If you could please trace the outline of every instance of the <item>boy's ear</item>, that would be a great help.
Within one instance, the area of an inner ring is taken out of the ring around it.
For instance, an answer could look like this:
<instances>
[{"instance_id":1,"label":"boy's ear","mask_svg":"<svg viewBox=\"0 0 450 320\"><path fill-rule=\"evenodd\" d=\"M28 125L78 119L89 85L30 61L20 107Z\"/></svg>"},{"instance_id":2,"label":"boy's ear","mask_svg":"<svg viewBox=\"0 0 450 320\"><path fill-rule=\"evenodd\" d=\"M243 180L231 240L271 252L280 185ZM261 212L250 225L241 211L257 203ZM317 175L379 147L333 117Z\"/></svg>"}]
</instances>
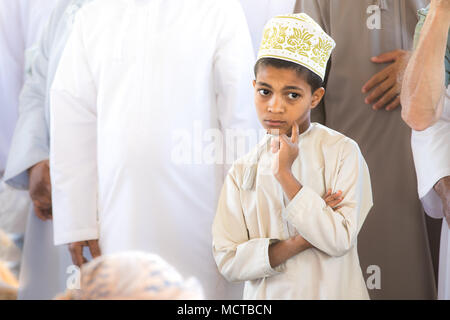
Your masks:
<instances>
[{"instance_id":1,"label":"boy's ear","mask_svg":"<svg viewBox=\"0 0 450 320\"><path fill-rule=\"evenodd\" d=\"M254 81L252 82L253 84L254 89L256 85L256 80L252 80Z\"/></svg>"},{"instance_id":2,"label":"boy's ear","mask_svg":"<svg viewBox=\"0 0 450 320\"><path fill-rule=\"evenodd\" d=\"M313 109L318 106L322 99L325 93L325 89L322 87L321 87L317 89L312 95L311 109Z\"/></svg>"}]
</instances>

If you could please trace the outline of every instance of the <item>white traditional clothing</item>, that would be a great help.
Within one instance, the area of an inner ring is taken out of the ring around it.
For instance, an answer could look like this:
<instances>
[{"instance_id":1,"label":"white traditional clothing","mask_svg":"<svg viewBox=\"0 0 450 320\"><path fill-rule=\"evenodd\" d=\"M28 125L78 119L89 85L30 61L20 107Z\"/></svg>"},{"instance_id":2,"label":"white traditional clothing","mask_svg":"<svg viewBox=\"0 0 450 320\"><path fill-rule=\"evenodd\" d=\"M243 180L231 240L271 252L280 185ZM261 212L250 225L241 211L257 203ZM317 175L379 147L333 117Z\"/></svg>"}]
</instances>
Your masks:
<instances>
[{"instance_id":1,"label":"white traditional clothing","mask_svg":"<svg viewBox=\"0 0 450 320\"><path fill-rule=\"evenodd\" d=\"M70 34L75 14L80 7L91 0L61 0L52 14L39 42L36 46L36 53L31 66L31 71L26 77L25 83L20 96L19 115L12 142L4 178L6 183L16 188L23 189L28 189L28 175L27 170L34 165L49 158L49 93L59 61L65 45ZM41 221L31 209L29 214L25 236L21 269L19 279L20 284L19 299L51 299L57 294L65 290L68 276L67 269L72 263L68 248L64 246L55 247L53 243L53 228L52 221Z\"/></svg>"},{"instance_id":2,"label":"white traditional clothing","mask_svg":"<svg viewBox=\"0 0 450 320\"><path fill-rule=\"evenodd\" d=\"M48 19L52 10L56 4L57 0L1 0L0 3L0 175L4 171L7 157L18 113L19 94L24 81L25 65L31 62L27 57L31 58L34 44L39 38L40 34Z\"/></svg>"},{"instance_id":3,"label":"white traditional clothing","mask_svg":"<svg viewBox=\"0 0 450 320\"><path fill-rule=\"evenodd\" d=\"M27 76L20 96L19 115L11 146L11 153L8 158L4 179L7 184L19 189L28 189L29 178L27 170L34 165L49 158L50 97L50 91L59 61L71 31L74 18L79 8L91 0L61 0L56 7L45 28L42 36L35 46L35 55L30 72Z\"/></svg>"},{"instance_id":4,"label":"white traditional clothing","mask_svg":"<svg viewBox=\"0 0 450 320\"><path fill-rule=\"evenodd\" d=\"M0 7L0 179L3 177L14 129L16 123L19 107L19 96L24 80L25 73L28 69L35 51L34 45L46 23L57 0L16 0L12 1L0 0ZM31 203L27 192L15 190L0 180L0 213L1 219L0 224L7 232L20 234L24 232L26 227L26 217Z\"/></svg>"},{"instance_id":5,"label":"white traditional clothing","mask_svg":"<svg viewBox=\"0 0 450 320\"><path fill-rule=\"evenodd\" d=\"M266 23L273 17L278 15L292 12L295 5L295 0L240 0L246 16L252 40L254 51L258 52L261 42L262 36L262 32Z\"/></svg>"},{"instance_id":6,"label":"white traditional clothing","mask_svg":"<svg viewBox=\"0 0 450 320\"><path fill-rule=\"evenodd\" d=\"M0 0L0 179L2 179L18 114L19 95L24 81L25 74L28 70L34 54L33 47L58 0ZM19 238L25 232L27 216L31 203L28 192L12 188L0 180L0 224L8 232L14 234ZM16 261L13 270L18 273L20 266L20 261Z\"/></svg>"},{"instance_id":7,"label":"white traditional clothing","mask_svg":"<svg viewBox=\"0 0 450 320\"><path fill-rule=\"evenodd\" d=\"M55 245L98 238L103 254L129 250L139 250L156 253L178 269L183 276L194 276L202 283L206 298L240 298L241 288L228 285L218 272L211 254L211 226L218 197L225 173L223 164L205 163L205 147L212 146L202 128L223 133L229 128L256 128L256 116L252 101L252 67L255 61L244 13L237 0L158 0L152 1L98 0L82 8L76 18L74 29L60 62L51 93L51 141L50 164L51 168ZM180 141L192 154L181 161L173 155Z\"/></svg>"},{"instance_id":8,"label":"white traditional clothing","mask_svg":"<svg viewBox=\"0 0 450 320\"><path fill-rule=\"evenodd\" d=\"M213 252L220 271L230 281L245 281L244 299L368 299L368 293L359 263L357 248L357 235L372 205L372 198L369 171L356 143L343 135L314 122L299 138L299 155L292 165L292 172L303 187L291 201L287 201L282 188L271 172L271 164L275 156L270 149L270 135L266 136L258 146L246 156L236 162L229 172L222 191L213 228ZM314 246L293 257L275 269L271 268L268 253L268 246L275 241L288 239L296 234L300 235ZM326 205L322 197L328 190L342 190L344 199L341 204L342 208L335 211ZM257 158L256 181L248 183L248 170Z\"/></svg>"},{"instance_id":9,"label":"white traditional clothing","mask_svg":"<svg viewBox=\"0 0 450 320\"><path fill-rule=\"evenodd\" d=\"M423 131L412 131L412 137L411 142L416 170L418 179L418 192L424 206L425 212L432 217L438 219L444 218L444 213L441 199L434 189L434 185L441 179L450 175L450 87L448 85L443 109L441 117L434 125ZM449 228L447 222L443 221L442 226L440 247L438 297L440 299L450 299L450 245Z\"/></svg>"}]
</instances>

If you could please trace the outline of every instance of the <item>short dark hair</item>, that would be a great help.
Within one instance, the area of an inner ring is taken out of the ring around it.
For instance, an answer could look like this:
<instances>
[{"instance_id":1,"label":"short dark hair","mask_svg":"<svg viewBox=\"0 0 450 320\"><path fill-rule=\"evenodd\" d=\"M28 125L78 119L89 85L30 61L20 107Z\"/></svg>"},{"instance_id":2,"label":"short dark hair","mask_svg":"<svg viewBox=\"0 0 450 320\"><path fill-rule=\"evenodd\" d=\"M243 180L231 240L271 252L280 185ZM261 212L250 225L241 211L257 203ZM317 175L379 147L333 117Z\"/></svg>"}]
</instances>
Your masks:
<instances>
[{"instance_id":1,"label":"short dark hair","mask_svg":"<svg viewBox=\"0 0 450 320\"><path fill-rule=\"evenodd\" d=\"M292 62L274 58L266 57L258 60L255 65L254 69L255 77L256 77L260 67L264 67L271 66L275 68L282 69L288 69L295 70L298 76L305 80L309 84L311 88L312 93L318 89L323 86L323 82L320 76L303 66L299 64Z\"/></svg>"}]
</instances>

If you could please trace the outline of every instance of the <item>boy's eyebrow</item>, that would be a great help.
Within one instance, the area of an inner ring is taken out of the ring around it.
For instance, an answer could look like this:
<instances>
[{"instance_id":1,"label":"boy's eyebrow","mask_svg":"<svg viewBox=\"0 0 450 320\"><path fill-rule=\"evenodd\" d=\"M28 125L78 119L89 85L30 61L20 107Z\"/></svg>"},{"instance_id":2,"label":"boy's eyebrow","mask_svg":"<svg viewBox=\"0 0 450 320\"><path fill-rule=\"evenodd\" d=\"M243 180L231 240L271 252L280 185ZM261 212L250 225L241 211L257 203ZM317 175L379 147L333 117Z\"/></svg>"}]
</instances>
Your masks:
<instances>
[{"instance_id":1,"label":"boy's eyebrow","mask_svg":"<svg viewBox=\"0 0 450 320\"><path fill-rule=\"evenodd\" d=\"M295 90L304 91L302 88L295 86L287 86L282 89L287 90Z\"/></svg>"},{"instance_id":2,"label":"boy's eyebrow","mask_svg":"<svg viewBox=\"0 0 450 320\"><path fill-rule=\"evenodd\" d=\"M273 87L271 85L264 82L257 81L259 82L255 82L259 85L264 86L271 88Z\"/></svg>"},{"instance_id":3,"label":"boy's eyebrow","mask_svg":"<svg viewBox=\"0 0 450 320\"><path fill-rule=\"evenodd\" d=\"M305 91L302 88L295 86L287 86L282 89L284 90L294 90ZM272 87L271 85L264 82L261 82L260 81L256 82L256 83L261 86L265 86L269 88L273 88Z\"/></svg>"}]
</instances>

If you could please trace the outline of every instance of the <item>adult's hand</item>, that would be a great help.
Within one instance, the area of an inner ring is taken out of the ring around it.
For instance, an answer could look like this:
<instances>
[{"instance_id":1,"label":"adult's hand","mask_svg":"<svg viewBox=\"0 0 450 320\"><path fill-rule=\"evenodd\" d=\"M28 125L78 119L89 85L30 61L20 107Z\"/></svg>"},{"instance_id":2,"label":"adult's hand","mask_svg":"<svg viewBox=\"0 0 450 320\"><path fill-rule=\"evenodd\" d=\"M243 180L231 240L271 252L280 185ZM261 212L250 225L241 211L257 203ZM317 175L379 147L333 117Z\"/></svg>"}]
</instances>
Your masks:
<instances>
[{"instance_id":1,"label":"adult's hand","mask_svg":"<svg viewBox=\"0 0 450 320\"><path fill-rule=\"evenodd\" d=\"M69 245L69 250L72 258L72 262L79 267L80 267L85 263L89 261L83 256L83 248L88 246L90 251L92 258L100 257L101 253L99 246L98 240L88 240L86 241L77 242L71 243Z\"/></svg>"},{"instance_id":2,"label":"adult's hand","mask_svg":"<svg viewBox=\"0 0 450 320\"><path fill-rule=\"evenodd\" d=\"M29 169L29 193L33 203L35 213L38 218L44 221L52 219L51 187L49 164L49 160L45 160L38 163Z\"/></svg>"},{"instance_id":3,"label":"adult's hand","mask_svg":"<svg viewBox=\"0 0 450 320\"><path fill-rule=\"evenodd\" d=\"M368 94L365 100L365 104L373 104L372 109L377 110L384 108L388 111L391 111L397 108L400 104L400 96L403 76L405 71L411 54L407 51L401 50L397 50L385 53L371 59L371 61L375 63L390 63L389 65L379 72L366 82L361 91Z\"/></svg>"},{"instance_id":4,"label":"adult's hand","mask_svg":"<svg viewBox=\"0 0 450 320\"><path fill-rule=\"evenodd\" d=\"M446 176L438 181L434 187L434 188L441 199L443 205L444 215L445 218L450 229L450 176Z\"/></svg>"},{"instance_id":5,"label":"adult's hand","mask_svg":"<svg viewBox=\"0 0 450 320\"><path fill-rule=\"evenodd\" d=\"M445 13L446 13L447 17L450 17L450 0L431 0L431 8L432 10L437 9L435 10L440 10Z\"/></svg>"}]
</instances>

